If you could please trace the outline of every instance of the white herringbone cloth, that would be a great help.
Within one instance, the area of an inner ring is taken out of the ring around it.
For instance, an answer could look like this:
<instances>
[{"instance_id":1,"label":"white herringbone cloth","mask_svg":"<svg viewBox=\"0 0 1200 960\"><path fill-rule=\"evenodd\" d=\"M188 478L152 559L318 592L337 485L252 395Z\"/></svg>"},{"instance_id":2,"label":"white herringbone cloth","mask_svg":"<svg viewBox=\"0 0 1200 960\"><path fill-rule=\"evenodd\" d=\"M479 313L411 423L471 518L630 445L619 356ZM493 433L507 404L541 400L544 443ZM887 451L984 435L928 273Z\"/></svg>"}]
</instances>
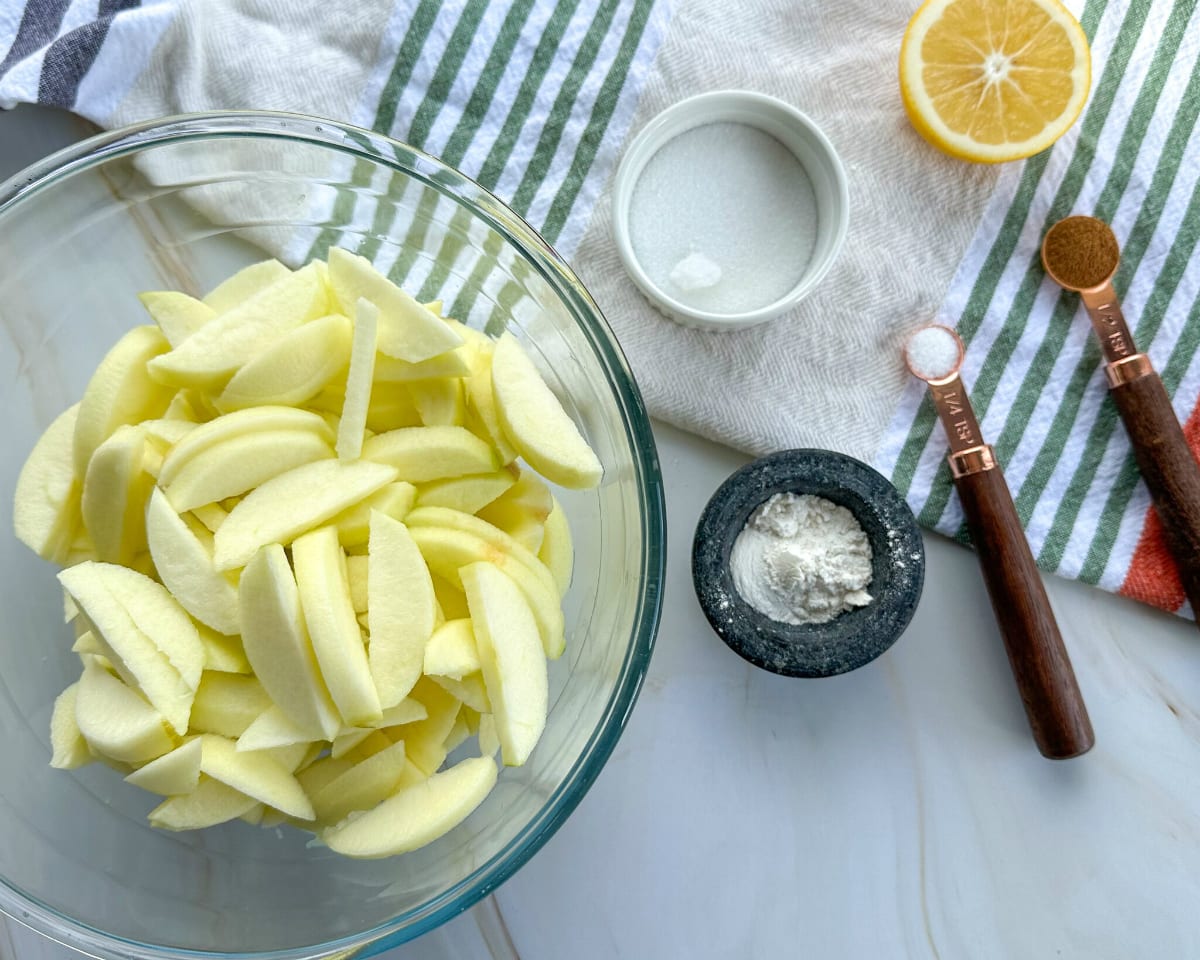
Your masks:
<instances>
[{"instance_id":1,"label":"white herringbone cloth","mask_svg":"<svg viewBox=\"0 0 1200 960\"><path fill-rule=\"evenodd\" d=\"M844 0L840 3L802 4L789 0L752 0L723 4L700 0L675 0L670 27L643 91L631 135L664 108L692 94L724 88L746 88L777 96L808 114L827 132L846 165L851 195L850 234L838 261L811 298L780 319L736 334L687 330L654 311L626 278L611 239L610 200L603 195L574 261L576 267L617 331L653 413L673 423L753 453L798 446L831 447L870 460L898 399L905 377L899 358L902 335L934 316L977 226L995 178L993 169L954 161L930 147L912 130L901 107L896 73L900 41L914 5L912 0Z\"/></svg>"}]
</instances>

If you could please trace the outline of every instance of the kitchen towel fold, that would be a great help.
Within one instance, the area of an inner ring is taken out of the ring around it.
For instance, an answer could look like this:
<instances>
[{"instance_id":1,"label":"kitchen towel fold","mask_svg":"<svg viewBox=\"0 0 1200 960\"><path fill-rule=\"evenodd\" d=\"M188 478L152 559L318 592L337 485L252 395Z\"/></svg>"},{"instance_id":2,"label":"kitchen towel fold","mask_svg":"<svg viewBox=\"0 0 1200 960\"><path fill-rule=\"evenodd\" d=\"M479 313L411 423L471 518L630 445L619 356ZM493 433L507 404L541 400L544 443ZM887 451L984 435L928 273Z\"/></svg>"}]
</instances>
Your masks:
<instances>
[{"instance_id":1,"label":"kitchen towel fold","mask_svg":"<svg viewBox=\"0 0 1200 960\"><path fill-rule=\"evenodd\" d=\"M1069 0L1093 44L1093 94L1078 125L1050 152L1001 169L955 162L923 143L904 119L895 76L899 42L916 0L847 0L839 4L801 5L789 0L674 0L623 0L326 1L317 11L281 0L38 0L25 6L0 0L0 105L34 100L65 106L107 127L182 111L246 107L291 110L350 120L438 154L499 194L571 259L618 333L654 415L751 452L806 445L837 448L874 462L897 481L926 525L953 535L961 531L961 515L943 465L945 442L918 385L907 379L899 360L903 337L934 316L958 326L969 347L965 373L988 434L997 444L1042 566L1175 610L1183 602L1121 429L1103 389L1096 350L1074 300L1043 282L1036 260L1038 240L1051 221L1072 212L1094 213L1112 222L1125 248L1118 288L1192 435L1200 439L1200 366L1191 363L1200 335L1200 261L1190 255L1200 232L1200 203L1192 195L1200 168L1200 143L1191 135L1200 101L1196 0ZM700 333L677 326L651 309L624 275L612 243L607 186L623 143L660 110L692 94L734 86L779 96L808 113L827 131L848 166L852 205L849 239L836 266L810 300L776 322L735 334Z\"/></svg>"},{"instance_id":2,"label":"kitchen towel fold","mask_svg":"<svg viewBox=\"0 0 1200 960\"><path fill-rule=\"evenodd\" d=\"M664 0L564 0L558 3L515 0L323 0L319 5L275 0L0 0L0 108L31 101L64 107L107 128L183 112L230 109L285 110L345 121L384 133L443 158L501 196L567 256L573 252L620 147L668 17Z\"/></svg>"}]
</instances>

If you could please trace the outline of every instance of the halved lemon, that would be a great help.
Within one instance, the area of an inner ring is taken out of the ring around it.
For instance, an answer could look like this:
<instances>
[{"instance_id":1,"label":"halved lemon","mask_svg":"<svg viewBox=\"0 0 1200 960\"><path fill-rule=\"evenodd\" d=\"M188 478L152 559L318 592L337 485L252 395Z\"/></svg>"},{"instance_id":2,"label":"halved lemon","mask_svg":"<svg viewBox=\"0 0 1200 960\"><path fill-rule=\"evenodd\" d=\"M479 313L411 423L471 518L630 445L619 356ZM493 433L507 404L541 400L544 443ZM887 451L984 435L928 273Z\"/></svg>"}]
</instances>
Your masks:
<instances>
[{"instance_id":1,"label":"halved lemon","mask_svg":"<svg viewBox=\"0 0 1200 960\"><path fill-rule=\"evenodd\" d=\"M1085 103L1090 86L1090 55L1087 40L1078 22L1058 0L927 0L912 17L904 36L900 57L900 82L904 106L913 125L929 142L951 155L971 161L992 163L1025 158L1048 148L1074 123Z\"/></svg>"}]
</instances>

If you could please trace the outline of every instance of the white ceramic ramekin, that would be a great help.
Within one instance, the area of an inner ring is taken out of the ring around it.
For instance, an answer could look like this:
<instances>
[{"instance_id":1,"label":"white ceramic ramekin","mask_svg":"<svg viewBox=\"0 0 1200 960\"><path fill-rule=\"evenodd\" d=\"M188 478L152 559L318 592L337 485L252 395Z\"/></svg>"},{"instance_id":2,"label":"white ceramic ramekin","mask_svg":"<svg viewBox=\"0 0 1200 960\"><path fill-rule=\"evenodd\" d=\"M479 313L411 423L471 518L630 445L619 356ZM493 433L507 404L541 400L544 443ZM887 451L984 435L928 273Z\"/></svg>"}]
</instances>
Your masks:
<instances>
[{"instance_id":1,"label":"white ceramic ramekin","mask_svg":"<svg viewBox=\"0 0 1200 960\"><path fill-rule=\"evenodd\" d=\"M845 170L829 139L808 116L779 99L751 91L729 90L702 94L675 104L650 121L626 150L615 177L613 193L613 230L619 254L630 277L651 303L667 316L687 326L716 330L738 329L767 321L789 310L806 297L824 277L842 247L848 229L849 199ZM779 299L751 311L725 314L699 310L679 302L652 281L635 256L629 232L630 206L635 187L647 163L667 142L696 127L723 122L743 123L757 128L777 139L793 153L812 181L818 214L816 242L810 262L794 287Z\"/></svg>"}]
</instances>

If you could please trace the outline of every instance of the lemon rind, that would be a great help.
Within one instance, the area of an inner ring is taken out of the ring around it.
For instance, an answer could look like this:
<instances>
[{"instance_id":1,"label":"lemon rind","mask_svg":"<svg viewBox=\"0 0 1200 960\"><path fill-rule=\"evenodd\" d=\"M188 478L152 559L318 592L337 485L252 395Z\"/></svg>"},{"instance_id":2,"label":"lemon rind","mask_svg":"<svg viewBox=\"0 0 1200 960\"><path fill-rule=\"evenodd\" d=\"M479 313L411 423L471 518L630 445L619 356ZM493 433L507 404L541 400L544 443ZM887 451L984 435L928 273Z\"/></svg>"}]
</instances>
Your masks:
<instances>
[{"instance_id":1,"label":"lemon rind","mask_svg":"<svg viewBox=\"0 0 1200 960\"><path fill-rule=\"evenodd\" d=\"M921 47L929 30L954 0L927 0L913 16L902 40L899 74L904 107L915 129L931 144L957 158L983 163L997 163L1026 158L1047 149L1065 134L1080 116L1090 91L1091 62L1089 45L1080 25L1066 7L1054 0L1035 0L1068 35L1076 52L1076 64L1072 73L1073 93L1062 113L1034 137L1021 141L987 145L948 127L934 108L922 81Z\"/></svg>"}]
</instances>

